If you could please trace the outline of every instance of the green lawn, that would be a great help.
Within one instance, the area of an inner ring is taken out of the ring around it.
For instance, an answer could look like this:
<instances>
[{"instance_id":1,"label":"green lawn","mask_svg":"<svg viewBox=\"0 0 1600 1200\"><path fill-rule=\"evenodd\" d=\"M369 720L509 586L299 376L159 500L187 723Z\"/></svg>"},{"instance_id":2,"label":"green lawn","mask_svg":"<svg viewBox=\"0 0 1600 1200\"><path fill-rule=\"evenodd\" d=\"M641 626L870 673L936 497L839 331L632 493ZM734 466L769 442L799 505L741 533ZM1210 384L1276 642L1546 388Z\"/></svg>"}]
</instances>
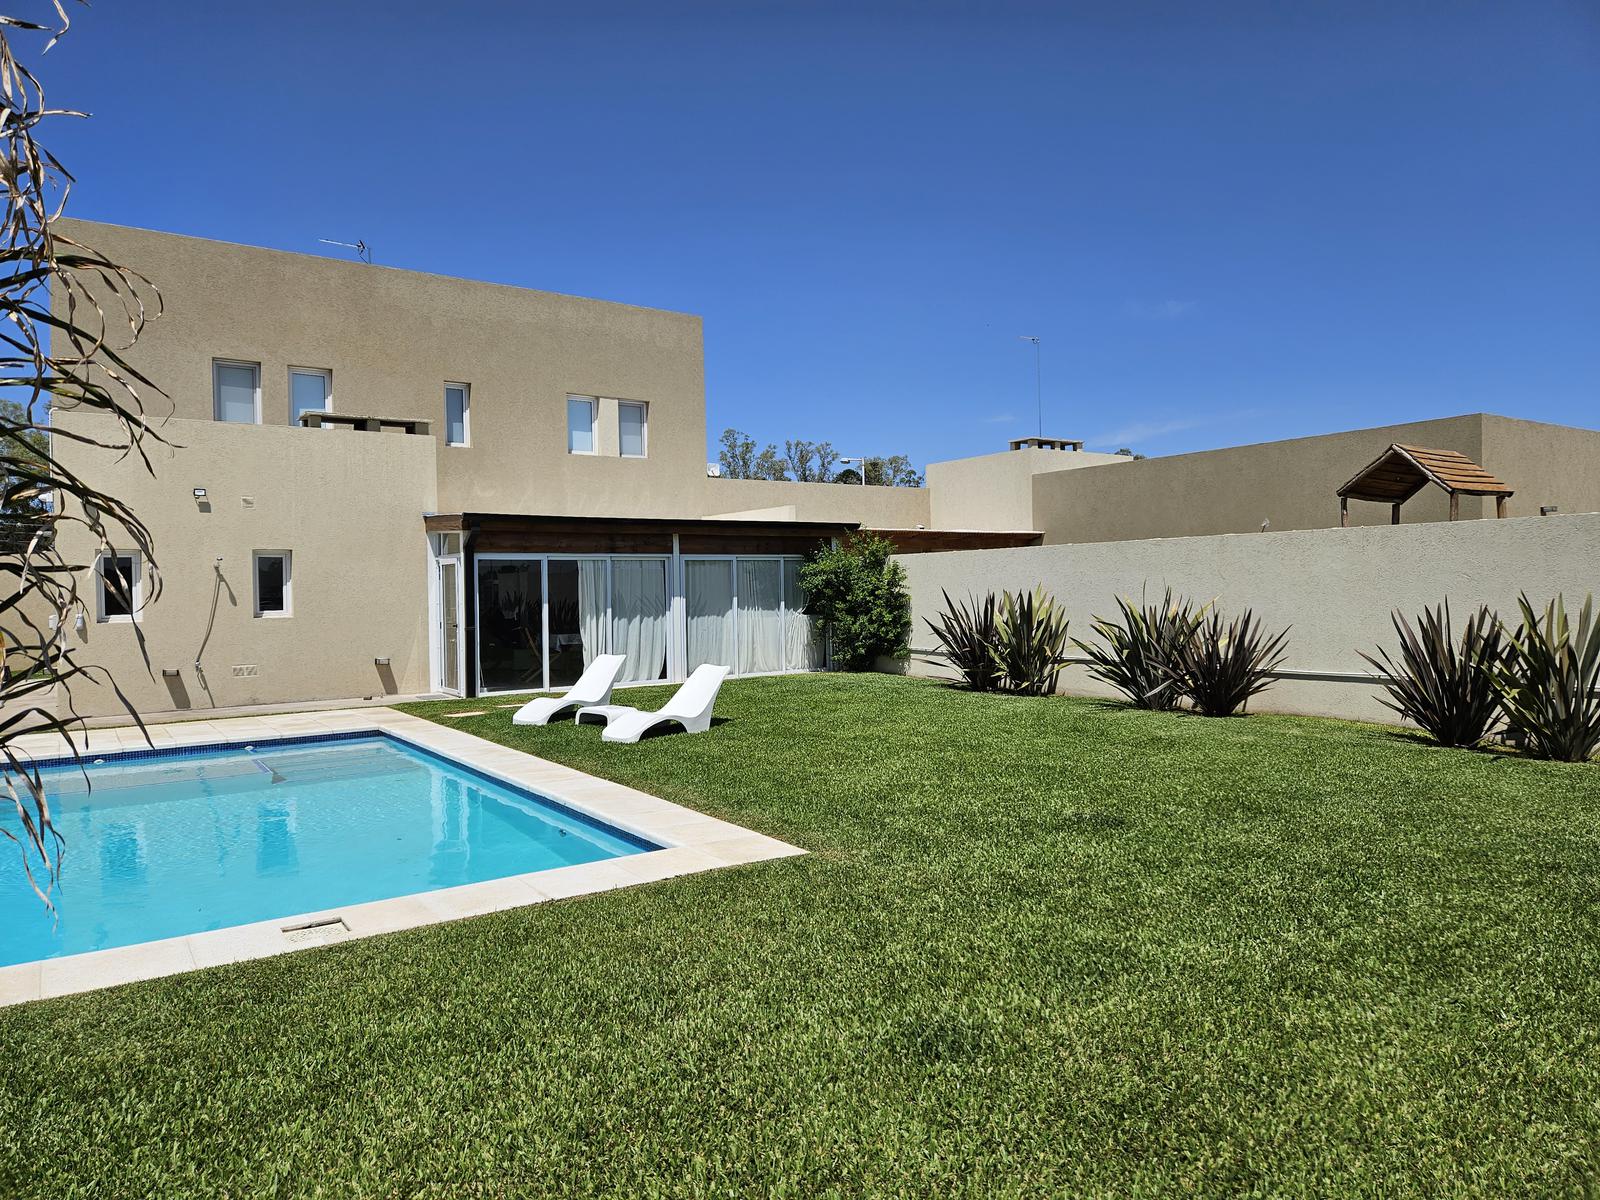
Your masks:
<instances>
[{"instance_id":1,"label":"green lawn","mask_svg":"<svg viewBox=\"0 0 1600 1200\"><path fill-rule=\"evenodd\" d=\"M1600 1170L1599 766L1561 766L1434 748L1380 727L1263 716L1224 721L1126 710L1090 701L968 695L927 681L833 676L731 682L710 734L606 747L593 729L514 730L504 709L456 725L804 845L807 855L0 1012L0 1196L276 1195L709 1195L1579 1195ZM430 718L481 704L412 705Z\"/></svg>"}]
</instances>

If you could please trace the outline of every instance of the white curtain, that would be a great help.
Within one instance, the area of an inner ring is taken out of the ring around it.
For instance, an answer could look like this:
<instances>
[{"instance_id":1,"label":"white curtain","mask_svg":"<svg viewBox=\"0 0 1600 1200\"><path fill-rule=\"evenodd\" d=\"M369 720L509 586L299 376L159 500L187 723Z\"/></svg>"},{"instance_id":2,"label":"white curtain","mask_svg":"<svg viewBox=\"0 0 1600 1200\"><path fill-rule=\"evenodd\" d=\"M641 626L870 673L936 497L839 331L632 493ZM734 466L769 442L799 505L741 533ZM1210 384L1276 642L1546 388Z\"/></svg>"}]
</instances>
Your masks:
<instances>
[{"instance_id":1,"label":"white curtain","mask_svg":"<svg viewBox=\"0 0 1600 1200\"><path fill-rule=\"evenodd\" d=\"M707 663L732 667L734 663L733 627L732 613L733 603L732 562L724 560L691 560L684 561L687 628L686 650L688 671Z\"/></svg>"},{"instance_id":2,"label":"white curtain","mask_svg":"<svg viewBox=\"0 0 1600 1200\"><path fill-rule=\"evenodd\" d=\"M783 634L780 604L782 590L781 563L777 560L741 559L738 563L738 671L742 674L776 672L783 669Z\"/></svg>"},{"instance_id":3,"label":"white curtain","mask_svg":"<svg viewBox=\"0 0 1600 1200\"><path fill-rule=\"evenodd\" d=\"M604 636L607 605L607 559L579 559L578 567L579 632L581 636L583 663L586 668L597 654L605 652Z\"/></svg>"},{"instance_id":4,"label":"white curtain","mask_svg":"<svg viewBox=\"0 0 1600 1200\"><path fill-rule=\"evenodd\" d=\"M801 563L795 559L783 562L785 670L822 670L826 665L825 643L822 623L805 614L802 610L806 599L804 590L800 586L798 576Z\"/></svg>"},{"instance_id":5,"label":"white curtain","mask_svg":"<svg viewBox=\"0 0 1600 1200\"><path fill-rule=\"evenodd\" d=\"M612 564L612 652L626 655L626 661L619 679L623 682L636 682L662 679L665 675L667 643L669 624L665 560L618 559Z\"/></svg>"}]
</instances>

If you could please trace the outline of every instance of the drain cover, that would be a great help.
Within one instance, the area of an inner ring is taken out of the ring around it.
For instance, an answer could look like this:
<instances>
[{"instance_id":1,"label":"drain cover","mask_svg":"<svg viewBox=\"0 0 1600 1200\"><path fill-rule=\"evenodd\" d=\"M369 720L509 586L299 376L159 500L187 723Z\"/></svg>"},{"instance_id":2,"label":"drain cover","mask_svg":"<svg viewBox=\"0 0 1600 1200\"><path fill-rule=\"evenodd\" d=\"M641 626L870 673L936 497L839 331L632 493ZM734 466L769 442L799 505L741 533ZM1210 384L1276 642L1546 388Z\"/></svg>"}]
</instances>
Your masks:
<instances>
[{"instance_id":1,"label":"drain cover","mask_svg":"<svg viewBox=\"0 0 1600 1200\"><path fill-rule=\"evenodd\" d=\"M283 927L282 932L289 943L296 945L317 945L340 941L349 936L350 931L344 921L340 918L292 926Z\"/></svg>"}]
</instances>

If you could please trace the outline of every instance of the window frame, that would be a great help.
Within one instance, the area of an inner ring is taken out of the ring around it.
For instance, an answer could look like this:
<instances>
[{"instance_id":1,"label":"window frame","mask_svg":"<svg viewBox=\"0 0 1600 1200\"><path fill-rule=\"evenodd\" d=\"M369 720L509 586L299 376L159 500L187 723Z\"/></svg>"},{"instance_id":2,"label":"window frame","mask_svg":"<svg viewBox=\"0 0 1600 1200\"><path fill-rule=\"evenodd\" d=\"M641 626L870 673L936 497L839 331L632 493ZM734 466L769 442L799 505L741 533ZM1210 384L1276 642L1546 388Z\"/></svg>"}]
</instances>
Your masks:
<instances>
[{"instance_id":1,"label":"window frame","mask_svg":"<svg viewBox=\"0 0 1600 1200\"><path fill-rule=\"evenodd\" d=\"M618 409L617 428L619 457L631 459L643 459L648 457L649 435L648 403L642 401L621 400L617 402ZM628 408L637 408L640 414L640 450L637 454L629 453L623 449L623 427L622 410Z\"/></svg>"},{"instance_id":2,"label":"window frame","mask_svg":"<svg viewBox=\"0 0 1600 1200\"><path fill-rule=\"evenodd\" d=\"M294 411L294 377L298 375L319 376L325 381L325 397L321 412L332 412L333 395L332 384L332 369L318 368L291 365L288 369L288 396L289 424L293 427L302 427ZM318 411L313 408L303 411Z\"/></svg>"},{"instance_id":3,"label":"window frame","mask_svg":"<svg viewBox=\"0 0 1600 1200\"><path fill-rule=\"evenodd\" d=\"M278 619L289 618L294 615L292 585L293 575L292 550L253 550L252 555L252 609L254 617L260 619ZM261 560L270 558L281 559L283 577L282 590L283 608L275 611L263 611L261 602L260 567Z\"/></svg>"},{"instance_id":4,"label":"window frame","mask_svg":"<svg viewBox=\"0 0 1600 1200\"><path fill-rule=\"evenodd\" d=\"M446 380L444 384L444 444L448 447L468 447L471 443L470 415L471 409L471 387L470 383ZM462 440L453 442L450 438L449 395L450 389L460 389L462 396Z\"/></svg>"},{"instance_id":5,"label":"window frame","mask_svg":"<svg viewBox=\"0 0 1600 1200\"><path fill-rule=\"evenodd\" d=\"M97 557L95 565L97 612L97 623L132 623L137 620L143 604L143 575L141 557L137 551L124 551L113 549L101 552ZM106 560L111 558L126 559L131 562L129 594L126 601L130 610L126 613L112 613L108 611L108 592L104 568Z\"/></svg>"},{"instance_id":6,"label":"window frame","mask_svg":"<svg viewBox=\"0 0 1600 1200\"><path fill-rule=\"evenodd\" d=\"M567 452L572 455L597 456L599 452L596 434L598 419L598 397L567 393ZM589 411L589 449L583 450L574 448L572 417L572 407L575 402L586 404Z\"/></svg>"},{"instance_id":7,"label":"window frame","mask_svg":"<svg viewBox=\"0 0 1600 1200\"><path fill-rule=\"evenodd\" d=\"M212 362L213 402L213 420L218 423L262 425L262 364L258 361L213 357ZM250 368L254 373L254 416L251 422L226 421L220 414L220 390L219 371L220 367L241 367Z\"/></svg>"}]
</instances>

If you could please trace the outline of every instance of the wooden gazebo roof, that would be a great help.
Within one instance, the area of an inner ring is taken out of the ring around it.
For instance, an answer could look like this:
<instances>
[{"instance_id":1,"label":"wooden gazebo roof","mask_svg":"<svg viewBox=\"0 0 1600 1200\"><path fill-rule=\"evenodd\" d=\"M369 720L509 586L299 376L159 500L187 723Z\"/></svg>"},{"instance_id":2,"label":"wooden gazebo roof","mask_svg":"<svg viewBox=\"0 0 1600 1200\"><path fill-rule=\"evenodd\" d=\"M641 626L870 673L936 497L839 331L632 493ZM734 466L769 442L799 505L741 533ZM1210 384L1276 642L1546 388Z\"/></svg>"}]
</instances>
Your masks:
<instances>
[{"instance_id":1,"label":"wooden gazebo roof","mask_svg":"<svg viewBox=\"0 0 1600 1200\"><path fill-rule=\"evenodd\" d=\"M1493 496L1497 498L1496 515L1505 516L1505 500L1515 493L1511 488L1466 456L1456 451L1425 448L1395 443L1338 490L1341 503L1341 525L1348 525L1348 500L1353 499L1392 504L1392 522L1398 525L1400 506L1430 484L1438 486L1450 496L1450 520L1458 519L1460 495Z\"/></svg>"}]
</instances>

